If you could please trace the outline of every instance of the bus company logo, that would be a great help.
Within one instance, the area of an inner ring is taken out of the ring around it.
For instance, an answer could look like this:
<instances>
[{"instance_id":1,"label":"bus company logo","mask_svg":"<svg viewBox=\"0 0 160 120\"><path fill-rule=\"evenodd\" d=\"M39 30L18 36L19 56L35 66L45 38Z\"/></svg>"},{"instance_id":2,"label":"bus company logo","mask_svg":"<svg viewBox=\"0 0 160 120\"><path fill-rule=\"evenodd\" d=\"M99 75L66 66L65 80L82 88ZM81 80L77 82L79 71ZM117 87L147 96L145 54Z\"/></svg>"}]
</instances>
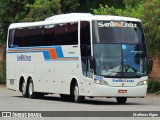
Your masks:
<instances>
[{"instance_id":1,"label":"bus company logo","mask_svg":"<svg viewBox=\"0 0 160 120\"><path fill-rule=\"evenodd\" d=\"M98 25L100 27L127 27L136 28L137 26L138 25L133 23L119 22L115 22L111 21L110 23L103 22L99 22Z\"/></svg>"},{"instance_id":2,"label":"bus company logo","mask_svg":"<svg viewBox=\"0 0 160 120\"><path fill-rule=\"evenodd\" d=\"M133 83L135 81L133 80L121 79L113 79L112 82L116 82L127 83Z\"/></svg>"},{"instance_id":3,"label":"bus company logo","mask_svg":"<svg viewBox=\"0 0 160 120\"><path fill-rule=\"evenodd\" d=\"M17 61L31 61L31 56L23 55L17 55Z\"/></svg>"}]
</instances>

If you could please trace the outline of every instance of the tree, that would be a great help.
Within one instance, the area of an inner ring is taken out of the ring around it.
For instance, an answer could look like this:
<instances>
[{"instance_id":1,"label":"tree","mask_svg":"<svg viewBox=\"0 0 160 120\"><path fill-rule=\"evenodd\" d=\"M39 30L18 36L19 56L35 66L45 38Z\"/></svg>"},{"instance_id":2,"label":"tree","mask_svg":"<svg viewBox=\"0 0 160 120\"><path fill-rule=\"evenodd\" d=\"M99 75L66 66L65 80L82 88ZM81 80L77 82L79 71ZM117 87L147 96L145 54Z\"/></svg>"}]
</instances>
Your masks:
<instances>
[{"instance_id":1,"label":"tree","mask_svg":"<svg viewBox=\"0 0 160 120\"><path fill-rule=\"evenodd\" d=\"M114 7L118 9L119 8L123 8L124 6L123 2L120 0L80 0L80 5L77 10L77 11L82 12L90 12L90 10L94 8L94 9L98 9L99 8L99 4L106 5L106 4L110 7L114 6Z\"/></svg>"},{"instance_id":2,"label":"tree","mask_svg":"<svg viewBox=\"0 0 160 120\"><path fill-rule=\"evenodd\" d=\"M27 9L29 9L29 11L25 18L21 21L25 21L29 22L34 21L39 21L43 20L48 17L51 16L53 16L55 14L60 14L61 12L61 7L60 2L62 1L58 0L35 0L34 4L26 4L25 7Z\"/></svg>"},{"instance_id":3,"label":"tree","mask_svg":"<svg viewBox=\"0 0 160 120\"><path fill-rule=\"evenodd\" d=\"M122 11L123 13L122 9L116 9L112 6L113 7L110 7L106 4L104 7L101 3L99 6L101 6L97 9L91 9L93 14L102 15L122 15L123 14Z\"/></svg>"},{"instance_id":4,"label":"tree","mask_svg":"<svg viewBox=\"0 0 160 120\"><path fill-rule=\"evenodd\" d=\"M160 52L160 1L158 0L146 0L148 1L144 4L144 8L145 10L143 15L144 19L143 17L145 31L148 45L148 50L149 48L150 53L155 54L155 52Z\"/></svg>"},{"instance_id":5,"label":"tree","mask_svg":"<svg viewBox=\"0 0 160 120\"><path fill-rule=\"evenodd\" d=\"M28 10L24 9L25 4L28 3L33 3L34 0L20 0L22 1L18 0L0 0L0 42L5 42L6 40L8 28L9 25L14 22L19 22L19 20L24 18L27 13L27 11Z\"/></svg>"},{"instance_id":6,"label":"tree","mask_svg":"<svg viewBox=\"0 0 160 120\"><path fill-rule=\"evenodd\" d=\"M76 12L78 7L80 6L80 0L61 0L62 12L65 13Z\"/></svg>"}]
</instances>

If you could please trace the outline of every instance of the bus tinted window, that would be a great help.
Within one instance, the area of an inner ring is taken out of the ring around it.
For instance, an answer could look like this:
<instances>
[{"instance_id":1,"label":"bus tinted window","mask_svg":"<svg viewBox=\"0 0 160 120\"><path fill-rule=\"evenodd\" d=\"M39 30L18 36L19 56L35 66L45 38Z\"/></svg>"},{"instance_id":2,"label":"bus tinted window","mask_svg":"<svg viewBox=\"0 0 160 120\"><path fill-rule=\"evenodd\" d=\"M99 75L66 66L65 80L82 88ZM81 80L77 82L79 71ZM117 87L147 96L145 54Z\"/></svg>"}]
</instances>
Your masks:
<instances>
[{"instance_id":1,"label":"bus tinted window","mask_svg":"<svg viewBox=\"0 0 160 120\"><path fill-rule=\"evenodd\" d=\"M28 36L30 36L28 32L27 33L27 29L23 28L18 28L20 29L15 29L14 40L14 46L21 47L23 47L25 45L26 47L27 43L24 42L30 42L28 41L27 40Z\"/></svg>"},{"instance_id":2,"label":"bus tinted window","mask_svg":"<svg viewBox=\"0 0 160 120\"><path fill-rule=\"evenodd\" d=\"M78 44L78 23L68 23L67 26L67 44L70 45L74 44Z\"/></svg>"},{"instance_id":3,"label":"bus tinted window","mask_svg":"<svg viewBox=\"0 0 160 120\"><path fill-rule=\"evenodd\" d=\"M43 38L42 29L44 28L40 27L29 27L27 28L23 28L15 29L14 40L14 46L23 47L38 46L44 45L43 44Z\"/></svg>"},{"instance_id":4,"label":"bus tinted window","mask_svg":"<svg viewBox=\"0 0 160 120\"><path fill-rule=\"evenodd\" d=\"M81 48L81 56L85 56L83 57L90 56L91 55L90 44L90 25L88 21L82 21L80 27L80 34Z\"/></svg>"},{"instance_id":5,"label":"bus tinted window","mask_svg":"<svg viewBox=\"0 0 160 120\"><path fill-rule=\"evenodd\" d=\"M31 30L27 31L30 33L29 39L30 43L30 46L42 46L43 44L43 37L42 30L43 32L43 27L39 26L40 27L32 27Z\"/></svg>"},{"instance_id":6,"label":"bus tinted window","mask_svg":"<svg viewBox=\"0 0 160 120\"><path fill-rule=\"evenodd\" d=\"M66 24L58 24L55 26L55 30L54 43L56 45L66 45L67 40L66 37Z\"/></svg>"},{"instance_id":7,"label":"bus tinted window","mask_svg":"<svg viewBox=\"0 0 160 120\"><path fill-rule=\"evenodd\" d=\"M80 24L80 40L81 54L82 71L84 76L87 76L87 56L91 56L91 51L90 36L90 23L87 21L82 21Z\"/></svg>"},{"instance_id":8,"label":"bus tinted window","mask_svg":"<svg viewBox=\"0 0 160 120\"><path fill-rule=\"evenodd\" d=\"M140 22L123 21L94 21L92 22L93 24L92 28L93 34L93 42L96 43L145 43L143 32L143 30Z\"/></svg>"},{"instance_id":9,"label":"bus tinted window","mask_svg":"<svg viewBox=\"0 0 160 120\"><path fill-rule=\"evenodd\" d=\"M43 36L43 40L44 38L43 44L44 46L55 45L56 45L54 41L55 27L55 25L47 25L44 27Z\"/></svg>"},{"instance_id":10,"label":"bus tinted window","mask_svg":"<svg viewBox=\"0 0 160 120\"><path fill-rule=\"evenodd\" d=\"M42 26L30 27L22 28L18 28L11 30L10 29L9 36L9 44L8 42L9 47L23 47L38 46L42 46L59 45L73 45L78 44L78 22L76 23L68 23L49 25Z\"/></svg>"}]
</instances>

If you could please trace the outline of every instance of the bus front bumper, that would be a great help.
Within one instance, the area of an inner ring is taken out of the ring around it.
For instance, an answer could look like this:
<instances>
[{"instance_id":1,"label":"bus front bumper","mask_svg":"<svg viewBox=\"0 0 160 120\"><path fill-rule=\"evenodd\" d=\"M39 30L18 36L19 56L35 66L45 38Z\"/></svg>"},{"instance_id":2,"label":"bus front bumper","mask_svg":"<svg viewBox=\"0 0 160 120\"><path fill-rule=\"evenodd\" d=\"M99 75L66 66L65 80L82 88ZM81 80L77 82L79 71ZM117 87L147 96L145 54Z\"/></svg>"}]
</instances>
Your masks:
<instances>
[{"instance_id":1,"label":"bus front bumper","mask_svg":"<svg viewBox=\"0 0 160 120\"><path fill-rule=\"evenodd\" d=\"M145 97L147 92L147 85L144 85L132 87L115 87L103 85L95 84L93 87L93 92L91 92L90 96L101 97Z\"/></svg>"}]
</instances>

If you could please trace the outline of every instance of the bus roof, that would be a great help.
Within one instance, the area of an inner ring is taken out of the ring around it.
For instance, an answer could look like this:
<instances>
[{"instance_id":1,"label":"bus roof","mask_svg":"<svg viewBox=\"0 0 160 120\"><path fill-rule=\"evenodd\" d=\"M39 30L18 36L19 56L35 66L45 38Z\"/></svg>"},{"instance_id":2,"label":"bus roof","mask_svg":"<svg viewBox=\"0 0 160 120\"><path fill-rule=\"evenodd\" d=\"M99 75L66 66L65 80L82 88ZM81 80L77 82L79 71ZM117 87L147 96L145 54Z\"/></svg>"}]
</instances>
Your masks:
<instances>
[{"instance_id":1,"label":"bus roof","mask_svg":"<svg viewBox=\"0 0 160 120\"><path fill-rule=\"evenodd\" d=\"M65 18L63 19L70 18L81 18L81 20L86 19L91 20L89 19L102 20L121 20L125 21L123 20L128 21L139 21L140 23L140 20L135 18L127 17L120 16L106 15L95 15L88 13L68 13L70 14L66 14L56 15L45 19L46 21L49 20L54 20L61 19Z\"/></svg>"},{"instance_id":2,"label":"bus roof","mask_svg":"<svg viewBox=\"0 0 160 120\"><path fill-rule=\"evenodd\" d=\"M66 14L56 15L45 19L45 21L34 22L14 23L9 26L9 29L24 27L38 26L42 25L46 25L56 23L61 23L73 21L85 20L89 21L94 20L110 20L125 21L130 21L141 22L141 20L139 19L128 17L119 16L107 15L95 15L88 13L68 13L70 14Z\"/></svg>"}]
</instances>

